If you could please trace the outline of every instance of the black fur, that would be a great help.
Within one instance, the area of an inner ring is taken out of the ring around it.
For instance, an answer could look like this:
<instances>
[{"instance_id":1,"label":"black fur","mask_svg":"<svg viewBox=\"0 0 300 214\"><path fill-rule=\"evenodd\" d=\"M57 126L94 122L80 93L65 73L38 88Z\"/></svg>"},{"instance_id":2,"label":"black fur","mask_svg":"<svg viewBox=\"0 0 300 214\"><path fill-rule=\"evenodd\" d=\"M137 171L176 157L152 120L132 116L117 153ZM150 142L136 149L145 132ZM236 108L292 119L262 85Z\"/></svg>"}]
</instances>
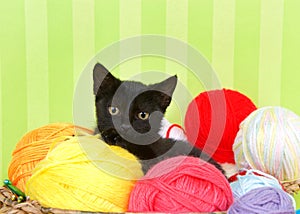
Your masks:
<instances>
[{"instance_id":1,"label":"black fur","mask_svg":"<svg viewBox=\"0 0 300 214\"><path fill-rule=\"evenodd\" d=\"M143 171L147 172L150 167L162 160L171 157L182 155L188 155L202 158L216 166L219 170L223 172L222 167L211 158L200 150L192 146L189 142L179 141L171 139L164 139L158 134L160 129L160 124L164 114L171 101L172 95L175 89L177 82L177 77L173 76L159 83L151 85L145 85L139 82L131 81L122 81L116 78L101 64L96 64L93 71L94 88L97 122L97 127L96 132L100 133L104 141L109 144L123 147L140 159L143 167ZM145 120L140 119L137 115L141 112L149 113L149 118ZM117 107L120 112L113 116L109 111L109 107Z\"/></svg>"}]
</instances>

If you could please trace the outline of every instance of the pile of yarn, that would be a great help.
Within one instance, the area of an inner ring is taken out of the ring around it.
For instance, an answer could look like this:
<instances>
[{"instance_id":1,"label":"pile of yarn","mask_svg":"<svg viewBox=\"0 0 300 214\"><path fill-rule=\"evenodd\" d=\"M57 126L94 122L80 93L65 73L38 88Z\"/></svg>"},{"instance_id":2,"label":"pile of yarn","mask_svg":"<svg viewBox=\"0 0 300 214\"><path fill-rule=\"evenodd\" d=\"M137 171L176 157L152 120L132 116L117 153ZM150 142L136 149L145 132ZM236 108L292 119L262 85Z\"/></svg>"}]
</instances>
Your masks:
<instances>
[{"instance_id":1,"label":"pile of yarn","mask_svg":"<svg viewBox=\"0 0 300 214\"><path fill-rule=\"evenodd\" d=\"M201 93L195 98L192 101L189 105L185 117L185 127L188 140L213 157L213 159L220 163L227 163L234 164L235 162L232 147L236 135L238 131L240 122L245 119L248 115L256 109L256 107L248 97L236 91L225 89L220 90L212 90Z\"/></svg>"},{"instance_id":2,"label":"pile of yarn","mask_svg":"<svg viewBox=\"0 0 300 214\"><path fill-rule=\"evenodd\" d=\"M51 145L56 138L63 136L73 136L78 131L83 131L89 133L93 132L80 126L75 126L69 123L54 123L36 129L29 132L21 138L21 139L17 144L14 150L12 155L12 159L9 166L8 173L9 178L13 184L23 191L25 191L25 187L27 180L31 177L32 171L35 167L37 163L44 159L48 152Z\"/></svg>"},{"instance_id":3,"label":"pile of yarn","mask_svg":"<svg viewBox=\"0 0 300 214\"><path fill-rule=\"evenodd\" d=\"M81 137L68 137L63 141L59 141L49 152L45 159L38 163L26 185L26 194L32 199L39 201L42 206L82 211L99 212L123 212L127 211L129 195L137 179L141 178L143 175L140 163L133 155L126 150L116 146L110 146L97 138L92 136L83 136Z\"/></svg>"},{"instance_id":4,"label":"pile of yarn","mask_svg":"<svg viewBox=\"0 0 300 214\"><path fill-rule=\"evenodd\" d=\"M291 111L282 107L265 107L256 110L247 117L241 124L233 146L236 164L237 164L239 168L251 168L259 170L269 174L277 178L282 183L300 180L300 117ZM300 185L290 185L286 190L291 193L296 192L300 190Z\"/></svg>"},{"instance_id":5,"label":"pile of yarn","mask_svg":"<svg viewBox=\"0 0 300 214\"><path fill-rule=\"evenodd\" d=\"M138 160L126 150L119 147L108 145L94 136L75 136L77 127L82 131L91 133L91 131L71 124L51 124L32 131L25 135L16 146L9 168L9 177L15 185L46 207L93 212L201 212L229 211L227 213L244 213L267 212L271 210L276 210L286 213L295 213L295 202L291 196L284 191L278 180L286 187L286 183L299 182L300 174L300 117L288 110L281 107L268 107L257 109L250 99L235 91L223 89L201 93L190 105L185 119L185 123L188 139L207 152L218 162L224 164L236 164L240 169L244 168L248 169L244 175L238 175L230 185L223 174L211 164L194 157L180 156L164 160L157 164L143 177L141 166ZM162 121L166 129L160 131L165 135L184 140L185 136L183 130L179 127L175 134L172 124L167 121ZM299 191L300 185L290 185L286 190L291 193Z\"/></svg>"},{"instance_id":6,"label":"pile of yarn","mask_svg":"<svg viewBox=\"0 0 300 214\"><path fill-rule=\"evenodd\" d=\"M128 212L206 212L223 211L227 210L233 201L232 193L228 182L224 175L213 165L198 158L194 157L180 156L164 160L152 167L142 179L137 182L130 196Z\"/></svg>"}]
</instances>

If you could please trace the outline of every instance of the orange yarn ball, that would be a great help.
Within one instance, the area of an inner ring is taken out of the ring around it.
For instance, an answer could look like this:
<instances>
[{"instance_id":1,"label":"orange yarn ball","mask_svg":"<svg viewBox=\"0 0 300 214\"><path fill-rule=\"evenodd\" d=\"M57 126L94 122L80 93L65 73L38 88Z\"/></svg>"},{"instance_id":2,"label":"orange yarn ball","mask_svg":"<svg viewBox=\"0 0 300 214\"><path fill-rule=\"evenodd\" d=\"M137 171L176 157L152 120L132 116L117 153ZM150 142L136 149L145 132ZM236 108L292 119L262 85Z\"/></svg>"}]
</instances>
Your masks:
<instances>
[{"instance_id":1,"label":"orange yarn ball","mask_svg":"<svg viewBox=\"0 0 300 214\"><path fill-rule=\"evenodd\" d=\"M8 173L9 178L15 186L24 191L27 180L31 177L32 171L35 167L37 163L44 159L47 154L52 143L56 138L63 136L71 136L75 135L77 129L89 133L93 131L67 123L54 123L36 129L31 131L22 137L20 141L17 144L12 154L12 159L9 166Z\"/></svg>"}]
</instances>

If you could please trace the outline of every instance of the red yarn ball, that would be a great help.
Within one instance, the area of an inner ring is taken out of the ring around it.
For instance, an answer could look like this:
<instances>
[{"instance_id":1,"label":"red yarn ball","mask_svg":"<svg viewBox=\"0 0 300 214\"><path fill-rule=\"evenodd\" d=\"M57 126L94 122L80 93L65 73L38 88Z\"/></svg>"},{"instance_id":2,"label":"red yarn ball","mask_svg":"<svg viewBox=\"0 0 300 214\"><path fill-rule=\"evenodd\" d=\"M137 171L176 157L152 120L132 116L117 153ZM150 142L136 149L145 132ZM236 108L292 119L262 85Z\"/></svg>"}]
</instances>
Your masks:
<instances>
[{"instance_id":1,"label":"red yarn ball","mask_svg":"<svg viewBox=\"0 0 300 214\"><path fill-rule=\"evenodd\" d=\"M177 157L169 158L153 166L142 179L137 182L130 196L128 212L167 212L171 213L176 212L205 212L226 211L233 202L233 198L230 186L226 178L215 166L198 158L189 156L179 156Z\"/></svg>"},{"instance_id":2,"label":"red yarn ball","mask_svg":"<svg viewBox=\"0 0 300 214\"><path fill-rule=\"evenodd\" d=\"M195 98L192 101L189 105L185 117L185 127L188 140L197 147L210 155L215 160L220 163L235 163L232 147L234 140L239 129L239 124L252 112L257 109L253 102L246 96L236 91L225 89L220 90L213 90L201 93Z\"/></svg>"}]
</instances>

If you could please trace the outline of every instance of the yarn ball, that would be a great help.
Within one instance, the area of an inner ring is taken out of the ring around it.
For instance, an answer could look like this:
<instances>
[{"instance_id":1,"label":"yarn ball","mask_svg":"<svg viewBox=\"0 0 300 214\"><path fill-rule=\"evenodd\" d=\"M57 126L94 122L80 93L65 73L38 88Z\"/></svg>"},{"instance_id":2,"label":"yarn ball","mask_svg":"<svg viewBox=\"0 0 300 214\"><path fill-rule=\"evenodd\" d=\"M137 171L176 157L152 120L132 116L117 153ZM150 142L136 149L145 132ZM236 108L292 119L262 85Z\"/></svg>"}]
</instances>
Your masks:
<instances>
[{"instance_id":1,"label":"yarn ball","mask_svg":"<svg viewBox=\"0 0 300 214\"><path fill-rule=\"evenodd\" d=\"M297 180L300 178L300 117L291 111L281 107L265 107L258 109L252 113L241 123L240 128L235 140L233 147L236 163L241 168L253 168L267 173L277 178L281 182Z\"/></svg>"},{"instance_id":2,"label":"yarn ball","mask_svg":"<svg viewBox=\"0 0 300 214\"><path fill-rule=\"evenodd\" d=\"M59 143L51 149L45 159L40 162L35 168L31 177L28 181L26 187L26 193L30 198L39 202L42 206L63 209L94 212L123 212L127 211L129 195L137 179L143 176L141 166L136 157L123 148L116 146L110 146L98 138L89 136L82 136L80 137L69 137L64 141Z\"/></svg>"},{"instance_id":3,"label":"yarn ball","mask_svg":"<svg viewBox=\"0 0 300 214\"><path fill-rule=\"evenodd\" d=\"M131 193L129 203L129 212L166 212L170 213L187 212L205 212L222 211L227 210L233 201L232 193L228 182L223 174L213 165L195 157L183 156L178 156L164 160L153 166L142 179L137 182Z\"/></svg>"},{"instance_id":4,"label":"yarn ball","mask_svg":"<svg viewBox=\"0 0 300 214\"><path fill-rule=\"evenodd\" d=\"M256 110L256 107L252 101L246 96L236 91L225 89L220 90L212 90L201 93L195 98L192 101L189 105L185 117L185 126L187 137L190 142L210 155L216 161L220 163L229 163L234 164L235 162L232 147L236 135L239 129L239 125L252 111Z\"/></svg>"},{"instance_id":5,"label":"yarn ball","mask_svg":"<svg viewBox=\"0 0 300 214\"><path fill-rule=\"evenodd\" d=\"M244 195L248 192L254 189L267 186L282 189L282 187L278 180L274 177L258 170L256 170L250 169L252 170L248 170L241 172L243 173L238 174L236 178L237 180L230 183L234 198L237 199Z\"/></svg>"},{"instance_id":6,"label":"yarn ball","mask_svg":"<svg viewBox=\"0 0 300 214\"><path fill-rule=\"evenodd\" d=\"M247 193L235 201L229 209L227 213L230 214L238 214L245 213L250 214L267 213L294 214L295 212L292 199L287 193L282 190L278 188L270 187L261 187L252 190Z\"/></svg>"},{"instance_id":7,"label":"yarn ball","mask_svg":"<svg viewBox=\"0 0 300 214\"><path fill-rule=\"evenodd\" d=\"M90 130L77 126L67 123L54 123L36 129L31 131L24 135L21 139L17 144L12 154L12 159L9 165L8 172L9 179L13 182L11 183L16 186L23 191L25 191L25 186L27 181L30 177L32 175L32 171L38 162L45 158L54 139L63 136L73 136L79 130L88 132L93 133Z\"/></svg>"}]
</instances>

